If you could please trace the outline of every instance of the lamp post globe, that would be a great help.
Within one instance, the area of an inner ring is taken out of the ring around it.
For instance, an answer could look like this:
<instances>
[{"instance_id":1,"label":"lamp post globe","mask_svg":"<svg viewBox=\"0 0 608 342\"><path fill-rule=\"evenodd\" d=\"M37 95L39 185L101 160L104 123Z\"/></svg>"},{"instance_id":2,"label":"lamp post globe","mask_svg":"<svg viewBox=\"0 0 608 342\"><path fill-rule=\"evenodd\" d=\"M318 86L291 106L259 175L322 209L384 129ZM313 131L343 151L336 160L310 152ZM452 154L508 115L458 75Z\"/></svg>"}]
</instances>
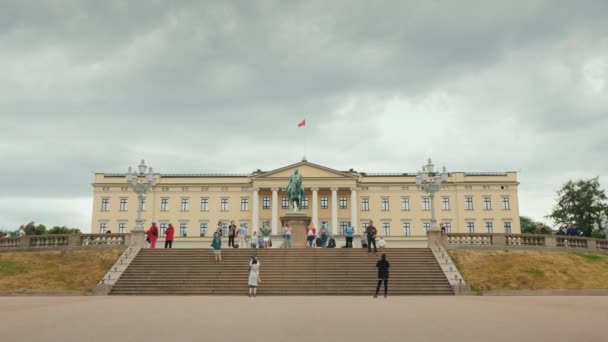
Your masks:
<instances>
[{"instance_id":1,"label":"lamp post globe","mask_svg":"<svg viewBox=\"0 0 608 342\"><path fill-rule=\"evenodd\" d=\"M434 201L436 193L440 191L441 185L447 181L449 174L446 170L445 166L443 167L441 172L434 172L434 165L429 157L427 164L422 166L422 169L417 173L416 180L417 185L421 186L422 191L429 194L430 199L431 215L432 216L430 230L439 230L436 218Z\"/></svg>"}]
</instances>

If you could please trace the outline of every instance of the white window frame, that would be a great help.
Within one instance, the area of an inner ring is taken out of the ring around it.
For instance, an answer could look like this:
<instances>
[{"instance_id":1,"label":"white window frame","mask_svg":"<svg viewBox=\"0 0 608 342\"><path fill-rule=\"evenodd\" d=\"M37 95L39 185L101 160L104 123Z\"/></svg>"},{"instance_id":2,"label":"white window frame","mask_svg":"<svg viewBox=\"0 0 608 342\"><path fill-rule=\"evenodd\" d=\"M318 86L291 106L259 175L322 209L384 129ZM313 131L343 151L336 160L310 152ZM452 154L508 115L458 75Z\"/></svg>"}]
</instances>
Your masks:
<instances>
[{"instance_id":1,"label":"white window frame","mask_svg":"<svg viewBox=\"0 0 608 342\"><path fill-rule=\"evenodd\" d=\"M347 196L340 196L339 199L339 209L348 209L348 201Z\"/></svg>"},{"instance_id":2,"label":"white window frame","mask_svg":"<svg viewBox=\"0 0 608 342\"><path fill-rule=\"evenodd\" d=\"M410 211L410 198L408 197L401 197L401 210L404 211Z\"/></svg>"},{"instance_id":3,"label":"white window frame","mask_svg":"<svg viewBox=\"0 0 608 342\"><path fill-rule=\"evenodd\" d=\"M229 198L221 198L220 201L220 211L225 212L229 211Z\"/></svg>"},{"instance_id":4,"label":"white window frame","mask_svg":"<svg viewBox=\"0 0 608 342\"><path fill-rule=\"evenodd\" d=\"M390 198L385 196L381 198L381 210L384 211L390 211Z\"/></svg>"},{"instance_id":5,"label":"white window frame","mask_svg":"<svg viewBox=\"0 0 608 342\"><path fill-rule=\"evenodd\" d=\"M485 221L484 224L484 226L486 233L491 234L493 234L493 222L491 221Z\"/></svg>"},{"instance_id":6,"label":"white window frame","mask_svg":"<svg viewBox=\"0 0 608 342\"><path fill-rule=\"evenodd\" d=\"M122 234L126 232L127 224L127 222L119 222L118 225L118 233Z\"/></svg>"},{"instance_id":7,"label":"white window frame","mask_svg":"<svg viewBox=\"0 0 608 342\"><path fill-rule=\"evenodd\" d=\"M473 196L465 196L465 210L474 210L474 203Z\"/></svg>"},{"instance_id":8,"label":"white window frame","mask_svg":"<svg viewBox=\"0 0 608 342\"><path fill-rule=\"evenodd\" d=\"M365 197L361 199L361 211L369 211L370 209L370 201L368 197Z\"/></svg>"},{"instance_id":9,"label":"white window frame","mask_svg":"<svg viewBox=\"0 0 608 342\"><path fill-rule=\"evenodd\" d=\"M243 198L241 198L241 211L248 211L249 209L249 198L245 197Z\"/></svg>"},{"instance_id":10,"label":"white window frame","mask_svg":"<svg viewBox=\"0 0 608 342\"><path fill-rule=\"evenodd\" d=\"M165 212L169 210L169 198L161 198L160 206L160 210L161 212Z\"/></svg>"},{"instance_id":11,"label":"white window frame","mask_svg":"<svg viewBox=\"0 0 608 342\"><path fill-rule=\"evenodd\" d=\"M102 198L101 201L101 207L100 211L105 212L109 211L110 205L110 199L108 198Z\"/></svg>"},{"instance_id":12,"label":"white window frame","mask_svg":"<svg viewBox=\"0 0 608 342\"><path fill-rule=\"evenodd\" d=\"M99 228L100 234L105 234L108 229L108 223L106 222L100 222L99 224Z\"/></svg>"},{"instance_id":13,"label":"white window frame","mask_svg":"<svg viewBox=\"0 0 608 342\"><path fill-rule=\"evenodd\" d=\"M262 209L265 210L270 209L271 207L271 200L270 196L263 196L262 199Z\"/></svg>"},{"instance_id":14,"label":"white window frame","mask_svg":"<svg viewBox=\"0 0 608 342\"><path fill-rule=\"evenodd\" d=\"M421 205L422 211L430 211L430 197L422 197L421 201Z\"/></svg>"},{"instance_id":15,"label":"white window frame","mask_svg":"<svg viewBox=\"0 0 608 342\"><path fill-rule=\"evenodd\" d=\"M180 210L181 212L185 212L189 211L189 198L181 198L180 205Z\"/></svg>"},{"instance_id":16,"label":"white window frame","mask_svg":"<svg viewBox=\"0 0 608 342\"><path fill-rule=\"evenodd\" d=\"M119 207L119 211L125 212L123 211L128 211L128 197L122 197L120 198Z\"/></svg>"},{"instance_id":17,"label":"white window frame","mask_svg":"<svg viewBox=\"0 0 608 342\"><path fill-rule=\"evenodd\" d=\"M320 209L327 209L329 208L328 201L328 196L321 196L320 199Z\"/></svg>"},{"instance_id":18,"label":"white window frame","mask_svg":"<svg viewBox=\"0 0 608 342\"><path fill-rule=\"evenodd\" d=\"M504 233L507 234L512 234L512 222L510 221L505 221L503 224Z\"/></svg>"},{"instance_id":19,"label":"white window frame","mask_svg":"<svg viewBox=\"0 0 608 342\"><path fill-rule=\"evenodd\" d=\"M441 197L442 209L443 210L451 210L450 202L450 198L448 197Z\"/></svg>"},{"instance_id":20,"label":"white window frame","mask_svg":"<svg viewBox=\"0 0 608 342\"><path fill-rule=\"evenodd\" d=\"M209 223L207 222L200 222L199 227L199 235L200 237L204 237L208 236L209 232L209 226L208 228Z\"/></svg>"},{"instance_id":21,"label":"white window frame","mask_svg":"<svg viewBox=\"0 0 608 342\"><path fill-rule=\"evenodd\" d=\"M390 236L390 229L391 231L390 222L382 222L382 226L383 236Z\"/></svg>"},{"instance_id":22,"label":"white window frame","mask_svg":"<svg viewBox=\"0 0 608 342\"><path fill-rule=\"evenodd\" d=\"M409 222L402 222L402 232L403 236L411 236L411 222L407 221Z\"/></svg>"},{"instance_id":23,"label":"white window frame","mask_svg":"<svg viewBox=\"0 0 608 342\"><path fill-rule=\"evenodd\" d=\"M182 237L187 237L188 235L188 223L184 222L180 222L180 227L179 236Z\"/></svg>"},{"instance_id":24,"label":"white window frame","mask_svg":"<svg viewBox=\"0 0 608 342\"><path fill-rule=\"evenodd\" d=\"M483 201L483 206L484 210L492 210L492 201L490 196L484 196Z\"/></svg>"},{"instance_id":25,"label":"white window frame","mask_svg":"<svg viewBox=\"0 0 608 342\"><path fill-rule=\"evenodd\" d=\"M467 233L475 233L475 222L473 221L466 221L466 225Z\"/></svg>"},{"instance_id":26,"label":"white window frame","mask_svg":"<svg viewBox=\"0 0 608 342\"><path fill-rule=\"evenodd\" d=\"M503 196L502 199L502 209L505 210L509 210L511 209L510 204L510 200L509 196Z\"/></svg>"}]
</instances>

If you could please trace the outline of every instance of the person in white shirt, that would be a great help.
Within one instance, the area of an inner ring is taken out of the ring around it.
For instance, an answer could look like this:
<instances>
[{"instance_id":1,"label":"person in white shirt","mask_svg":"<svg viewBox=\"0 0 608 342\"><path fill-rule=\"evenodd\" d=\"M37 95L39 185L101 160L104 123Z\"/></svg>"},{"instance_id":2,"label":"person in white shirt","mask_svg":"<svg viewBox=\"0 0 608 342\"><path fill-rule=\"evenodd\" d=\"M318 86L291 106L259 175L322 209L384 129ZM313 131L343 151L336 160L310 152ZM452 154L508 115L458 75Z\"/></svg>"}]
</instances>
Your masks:
<instances>
[{"instance_id":1,"label":"person in white shirt","mask_svg":"<svg viewBox=\"0 0 608 342\"><path fill-rule=\"evenodd\" d=\"M242 248L246 248L246 244L247 228L243 226L241 226L237 231L237 233L236 233L239 240L239 247Z\"/></svg>"},{"instance_id":2,"label":"person in white shirt","mask_svg":"<svg viewBox=\"0 0 608 342\"><path fill-rule=\"evenodd\" d=\"M382 236L378 242L378 247L380 248L384 248L386 247L386 243L384 239L383 238Z\"/></svg>"}]
</instances>

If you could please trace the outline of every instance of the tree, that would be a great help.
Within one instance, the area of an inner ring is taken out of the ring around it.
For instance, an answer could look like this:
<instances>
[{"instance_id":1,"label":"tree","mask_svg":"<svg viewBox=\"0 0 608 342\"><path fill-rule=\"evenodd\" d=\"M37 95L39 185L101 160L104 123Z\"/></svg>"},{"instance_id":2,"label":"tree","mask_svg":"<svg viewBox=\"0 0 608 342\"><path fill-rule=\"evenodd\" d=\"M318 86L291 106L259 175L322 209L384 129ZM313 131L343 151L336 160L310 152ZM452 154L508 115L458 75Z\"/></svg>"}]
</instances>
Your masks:
<instances>
[{"instance_id":1,"label":"tree","mask_svg":"<svg viewBox=\"0 0 608 342\"><path fill-rule=\"evenodd\" d=\"M46 234L81 234L80 230L76 228L69 228L65 226L55 226L46 232L48 233Z\"/></svg>"},{"instance_id":2,"label":"tree","mask_svg":"<svg viewBox=\"0 0 608 342\"><path fill-rule=\"evenodd\" d=\"M608 210L607 197L603 189L600 188L599 177L589 179L583 179L575 181L568 181L558 192L557 204L554 207L551 214L546 217L553 219L557 225L571 225L582 230L585 236L591 236L594 223L599 223L601 213Z\"/></svg>"},{"instance_id":3,"label":"tree","mask_svg":"<svg viewBox=\"0 0 608 342\"><path fill-rule=\"evenodd\" d=\"M540 232L537 228L537 223L535 222L530 218L526 216L520 216L520 220L521 232L527 234L540 234Z\"/></svg>"}]
</instances>

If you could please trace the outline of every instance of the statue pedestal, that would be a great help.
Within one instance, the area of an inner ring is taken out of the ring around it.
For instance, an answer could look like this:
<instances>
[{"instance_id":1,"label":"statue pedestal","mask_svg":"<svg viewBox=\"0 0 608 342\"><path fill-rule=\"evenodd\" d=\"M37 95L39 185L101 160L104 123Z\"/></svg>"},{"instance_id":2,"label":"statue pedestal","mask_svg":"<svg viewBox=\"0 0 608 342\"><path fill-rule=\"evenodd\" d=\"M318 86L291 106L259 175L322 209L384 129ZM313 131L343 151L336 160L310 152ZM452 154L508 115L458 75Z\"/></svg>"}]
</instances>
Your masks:
<instances>
[{"instance_id":1,"label":"statue pedestal","mask_svg":"<svg viewBox=\"0 0 608 342\"><path fill-rule=\"evenodd\" d=\"M287 212L286 215L281 217L282 226L289 224L292 228L292 235L291 248L305 248L306 242L306 229L311 221L311 217L302 212Z\"/></svg>"}]
</instances>

